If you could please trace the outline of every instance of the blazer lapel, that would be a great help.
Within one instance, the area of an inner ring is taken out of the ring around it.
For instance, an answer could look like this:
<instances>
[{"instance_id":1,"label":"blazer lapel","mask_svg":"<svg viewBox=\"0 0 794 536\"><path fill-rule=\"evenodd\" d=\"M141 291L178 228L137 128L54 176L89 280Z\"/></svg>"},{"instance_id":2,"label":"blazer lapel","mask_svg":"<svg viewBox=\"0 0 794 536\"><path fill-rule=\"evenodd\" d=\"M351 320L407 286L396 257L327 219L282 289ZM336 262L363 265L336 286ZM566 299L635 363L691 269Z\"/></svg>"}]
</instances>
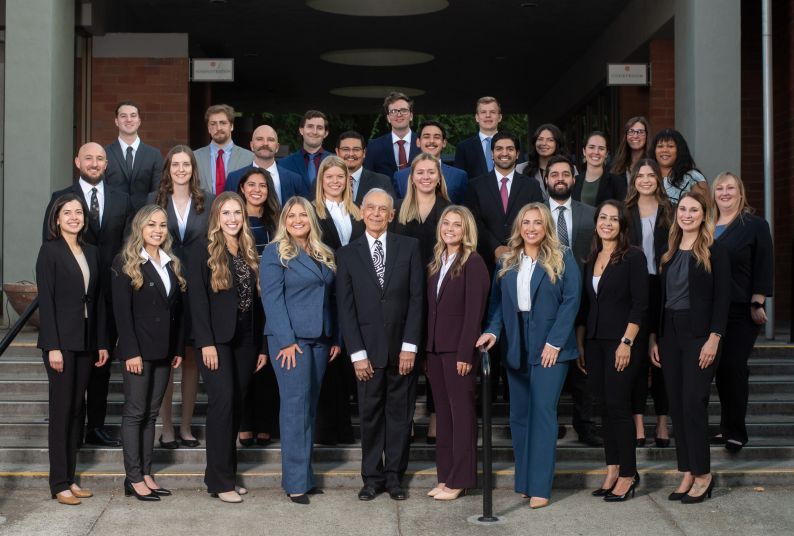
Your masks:
<instances>
[{"instance_id":1,"label":"blazer lapel","mask_svg":"<svg viewBox=\"0 0 794 536\"><path fill-rule=\"evenodd\" d=\"M598 289L596 292L596 298L599 299L601 295L601 291L604 287L605 281L607 281L615 270L615 268L611 262L609 262L604 269L598 284ZM594 273L590 272L591 279ZM589 284L592 285L592 278Z\"/></svg>"},{"instance_id":2,"label":"blazer lapel","mask_svg":"<svg viewBox=\"0 0 794 536\"><path fill-rule=\"evenodd\" d=\"M642 243L642 222L639 210L639 207L636 205L630 208L631 221L634 223L632 231L634 236L633 237L633 243L641 245ZM657 220L658 218L658 211L657 213Z\"/></svg>"},{"instance_id":3,"label":"blazer lapel","mask_svg":"<svg viewBox=\"0 0 794 536\"><path fill-rule=\"evenodd\" d=\"M304 251L300 251L296 259L297 261L305 267L312 273L320 279L324 279L323 275L320 268L317 265Z\"/></svg>"},{"instance_id":4,"label":"blazer lapel","mask_svg":"<svg viewBox=\"0 0 794 536\"><path fill-rule=\"evenodd\" d=\"M383 288L386 289L389 284L399 250L398 242L394 239L394 235L391 233L387 233L386 263Z\"/></svg>"},{"instance_id":5,"label":"blazer lapel","mask_svg":"<svg viewBox=\"0 0 794 536\"><path fill-rule=\"evenodd\" d=\"M381 288L375 272L374 266L369 248L369 244L365 235L361 235L363 236L358 240L358 244L357 248L366 268L365 270L370 276L374 284L377 288Z\"/></svg>"},{"instance_id":6,"label":"blazer lapel","mask_svg":"<svg viewBox=\"0 0 794 536\"><path fill-rule=\"evenodd\" d=\"M496 206L503 214L504 212L499 188L497 185L498 181L496 171L489 172L489 178L488 183L486 187L493 196Z\"/></svg>"},{"instance_id":7,"label":"blazer lapel","mask_svg":"<svg viewBox=\"0 0 794 536\"><path fill-rule=\"evenodd\" d=\"M511 299L514 311L518 311L517 292L517 280L518 270L511 270L506 273L502 280L502 286L506 285L507 292Z\"/></svg>"},{"instance_id":8,"label":"blazer lapel","mask_svg":"<svg viewBox=\"0 0 794 536\"><path fill-rule=\"evenodd\" d=\"M129 183L131 182L131 178L130 174L127 169L125 156L122 151L120 144L117 139L111 146L111 151L118 162L119 168L121 169L122 173ZM139 147L140 150L140 144Z\"/></svg>"},{"instance_id":9,"label":"blazer lapel","mask_svg":"<svg viewBox=\"0 0 794 536\"><path fill-rule=\"evenodd\" d=\"M569 245L572 250L579 230L582 226L582 214L580 210L576 210L576 208L574 205L574 201L572 200L571 206L572 228L569 233Z\"/></svg>"},{"instance_id":10,"label":"blazer lapel","mask_svg":"<svg viewBox=\"0 0 794 536\"><path fill-rule=\"evenodd\" d=\"M537 261L530 280L530 300L532 304L532 307L534 310L536 298L538 293L538 289L544 277L547 277L546 270Z\"/></svg>"},{"instance_id":11,"label":"blazer lapel","mask_svg":"<svg viewBox=\"0 0 794 536\"><path fill-rule=\"evenodd\" d=\"M146 273L152 281L157 289L162 299L168 302L168 297L166 293L164 285L157 270L156 270L152 264L152 261L148 261L143 264L142 269Z\"/></svg>"},{"instance_id":12,"label":"blazer lapel","mask_svg":"<svg viewBox=\"0 0 794 536\"><path fill-rule=\"evenodd\" d=\"M510 214L514 207L515 201L519 196L522 190L527 186L525 181L528 180L518 173L514 173L514 178L513 178L508 199L508 204L506 214ZM500 198L500 204L501 202L501 196Z\"/></svg>"}]
</instances>

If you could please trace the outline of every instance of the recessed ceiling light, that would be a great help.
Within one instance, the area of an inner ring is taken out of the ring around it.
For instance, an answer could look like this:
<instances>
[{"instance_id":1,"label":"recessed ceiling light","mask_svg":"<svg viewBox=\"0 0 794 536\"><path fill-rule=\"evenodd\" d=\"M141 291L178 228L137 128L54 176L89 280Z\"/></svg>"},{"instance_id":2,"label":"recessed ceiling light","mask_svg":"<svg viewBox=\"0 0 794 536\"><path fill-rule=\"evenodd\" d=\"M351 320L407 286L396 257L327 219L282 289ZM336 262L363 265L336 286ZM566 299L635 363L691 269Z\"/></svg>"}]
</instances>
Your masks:
<instances>
[{"instance_id":1,"label":"recessed ceiling light","mask_svg":"<svg viewBox=\"0 0 794 536\"><path fill-rule=\"evenodd\" d=\"M436 12L447 8L450 3L446 0L403 0L397 1L371 0L367 1L357 0L307 0L307 6L317 10L341 15L381 17L421 15Z\"/></svg>"},{"instance_id":2,"label":"recessed ceiling light","mask_svg":"<svg viewBox=\"0 0 794 536\"><path fill-rule=\"evenodd\" d=\"M383 66L385 67L411 65L429 62L434 59L434 55L416 51L392 49L351 49L345 50L331 51L321 54L320 58L325 61L337 64L359 66Z\"/></svg>"},{"instance_id":3,"label":"recessed ceiling light","mask_svg":"<svg viewBox=\"0 0 794 536\"><path fill-rule=\"evenodd\" d=\"M411 97L421 96L426 93L424 90L413 88L390 86L350 86L346 87L334 88L329 91L332 95L356 98L362 98L383 99L389 93L393 91L401 92Z\"/></svg>"}]
</instances>

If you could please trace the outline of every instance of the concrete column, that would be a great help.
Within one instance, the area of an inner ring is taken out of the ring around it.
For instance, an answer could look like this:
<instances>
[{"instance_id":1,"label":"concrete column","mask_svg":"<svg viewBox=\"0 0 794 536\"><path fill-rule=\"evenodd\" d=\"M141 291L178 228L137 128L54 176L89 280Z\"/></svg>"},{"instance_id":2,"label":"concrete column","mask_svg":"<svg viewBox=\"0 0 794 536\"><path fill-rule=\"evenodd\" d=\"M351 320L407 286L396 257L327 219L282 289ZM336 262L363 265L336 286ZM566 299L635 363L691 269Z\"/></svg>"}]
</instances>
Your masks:
<instances>
[{"instance_id":1,"label":"concrete column","mask_svg":"<svg viewBox=\"0 0 794 536\"><path fill-rule=\"evenodd\" d=\"M72 180L74 151L73 142L75 39L75 0L26 0L6 2L6 34L5 119L4 123L5 161L3 208L3 281L35 280L35 262L41 240L42 223L46 206L53 190L67 186Z\"/></svg>"},{"instance_id":2,"label":"concrete column","mask_svg":"<svg viewBox=\"0 0 794 536\"><path fill-rule=\"evenodd\" d=\"M721 171L729 170L739 173L741 166L741 0L676 0L674 29L675 35L675 126L686 138L698 166L710 181Z\"/></svg>"}]
</instances>

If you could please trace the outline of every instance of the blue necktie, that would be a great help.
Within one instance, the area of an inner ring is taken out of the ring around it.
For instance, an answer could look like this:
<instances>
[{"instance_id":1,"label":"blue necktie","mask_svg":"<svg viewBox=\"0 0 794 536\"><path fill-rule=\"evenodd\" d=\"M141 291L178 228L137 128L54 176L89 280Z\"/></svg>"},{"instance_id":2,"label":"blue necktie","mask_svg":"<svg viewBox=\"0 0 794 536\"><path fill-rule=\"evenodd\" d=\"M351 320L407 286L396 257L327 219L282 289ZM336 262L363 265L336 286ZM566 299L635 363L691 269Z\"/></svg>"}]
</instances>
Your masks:
<instances>
[{"instance_id":1,"label":"blue necktie","mask_svg":"<svg viewBox=\"0 0 794 536\"><path fill-rule=\"evenodd\" d=\"M487 167L489 172L493 170L494 167L493 158L491 147L491 137L486 137L483 141L483 149L485 156Z\"/></svg>"},{"instance_id":2,"label":"blue necktie","mask_svg":"<svg viewBox=\"0 0 794 536\"><path fill-rule=\"evenodd\" d=\"M319 152L314 154L308 154L307 175L310 183L312 183L316 180L317 169L314 161L317 156L319 156Z\"/></svg>"}]
</instances>

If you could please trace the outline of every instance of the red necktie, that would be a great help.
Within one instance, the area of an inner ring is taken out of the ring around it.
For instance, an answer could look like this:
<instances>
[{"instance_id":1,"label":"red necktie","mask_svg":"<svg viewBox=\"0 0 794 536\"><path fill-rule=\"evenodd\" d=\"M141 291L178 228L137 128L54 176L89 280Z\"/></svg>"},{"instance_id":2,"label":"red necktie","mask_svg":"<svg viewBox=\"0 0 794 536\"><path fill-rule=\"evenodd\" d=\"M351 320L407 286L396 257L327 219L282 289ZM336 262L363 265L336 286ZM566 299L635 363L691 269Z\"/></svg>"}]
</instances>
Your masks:
<instances>
[{"instance_id":1,"label":"red necktie","mask_svg":"<svg viewBox=\"0 0 794 536\"><path fill-rule=\"evenodd\" d=\"M223 158L224 150L219 148L215 167L216 172L215 183L215 194L220 195L224 191L225 187L225 182L226 178L225 169Z\"/></svg>"},{"instance_id":2,"label":"red necktie","mask_svg":"<svg viewBox=\"0 0 794 536\"><path fill-rule=\"evenodd\" d=\"M508 194L507 183L509 179L506 177L501 177L501 183L500 194L504 212L507 213L508 199Z\"/></svg>"},{"instance_id":3,"label":"red necktie","mask_svg":"<svg viewBox=\"0 0 794 536\"><path fill-rule=\"evenodd\" d=\"M408 164L404 146L406 142L403 140L397 140L398 148L398 168L401 169L405 168Z\"/></svg>"}]
</instances>

